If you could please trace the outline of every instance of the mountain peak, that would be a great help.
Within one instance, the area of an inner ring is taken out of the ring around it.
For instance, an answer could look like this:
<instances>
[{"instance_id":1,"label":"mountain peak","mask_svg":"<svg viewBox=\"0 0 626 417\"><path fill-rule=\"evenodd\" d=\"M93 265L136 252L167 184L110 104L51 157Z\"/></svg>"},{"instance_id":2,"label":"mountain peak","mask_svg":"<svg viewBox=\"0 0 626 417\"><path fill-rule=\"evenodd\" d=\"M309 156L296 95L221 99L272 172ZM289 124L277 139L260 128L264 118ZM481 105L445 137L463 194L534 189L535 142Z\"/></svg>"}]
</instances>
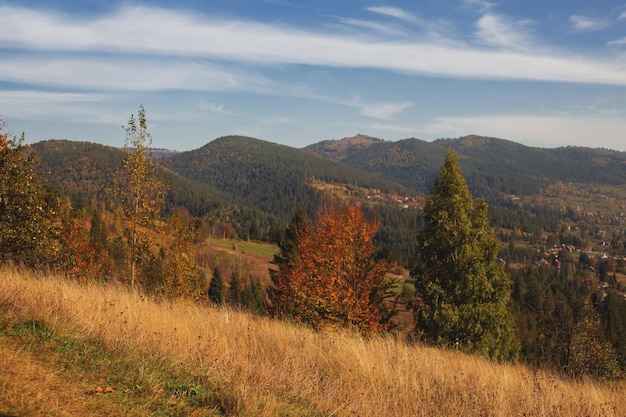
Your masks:
<instances>
[{"instance_id":1,"label":"mountain peak","mask_svg":"<svg viewBox=\"0 0 626 417\"><path fill-rule=\"evenodd\" d=\"M376 143L386 142L382 139L360 134L356 134L355 136L347 137L337 140L325 140L305 147L304 150L333 160L340 161L346 158L347 152L351 149L365 149Z\"/></svg>"}]
</instances>

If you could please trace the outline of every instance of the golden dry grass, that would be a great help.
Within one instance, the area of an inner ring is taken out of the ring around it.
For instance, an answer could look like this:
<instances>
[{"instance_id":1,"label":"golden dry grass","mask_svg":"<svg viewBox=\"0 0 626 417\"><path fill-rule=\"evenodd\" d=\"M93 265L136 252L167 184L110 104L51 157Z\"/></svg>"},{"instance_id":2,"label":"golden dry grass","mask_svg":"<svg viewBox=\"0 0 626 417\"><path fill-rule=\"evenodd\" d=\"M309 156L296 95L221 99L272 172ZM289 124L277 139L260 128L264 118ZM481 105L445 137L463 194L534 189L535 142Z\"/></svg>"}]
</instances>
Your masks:
<instances>
[{"instance_id":1,"label":"golden dry grass","mask_svg":"<svg viewBox=\"0 0 626 417\"><path fill-rule=\"evenodd\" d=\"M77 329L86 336L102 340L108 349L119 351L140 349L148 357L159 355L170 359L188 372L207 377L228 393L230 404L223 412L230 415L255 416L555 416L626 416L624 384L604 385L590 381L576 382L561 379L550 373L532 370L520 365L498 365L477 357L419 346L411 346L391 337L368 340L351 334L319 333L288 323L259 318L226 309L209 308L188 303L160 303L116 285L83 285L53 276L41 276L0 268L0 307L14 315L23 315L48 322L55 326ZM46 396L58 405L60 396L75 396L78 404L84 392L55 393L55 375L46 370L22 364L15 353L5 352L0 357L0 389L6 401L19 401L14 378L42 378L50 381ZM11 373L17 363L21 371ZM63 415L60 405L56 414Z\"/></svg>"}]
</instances>

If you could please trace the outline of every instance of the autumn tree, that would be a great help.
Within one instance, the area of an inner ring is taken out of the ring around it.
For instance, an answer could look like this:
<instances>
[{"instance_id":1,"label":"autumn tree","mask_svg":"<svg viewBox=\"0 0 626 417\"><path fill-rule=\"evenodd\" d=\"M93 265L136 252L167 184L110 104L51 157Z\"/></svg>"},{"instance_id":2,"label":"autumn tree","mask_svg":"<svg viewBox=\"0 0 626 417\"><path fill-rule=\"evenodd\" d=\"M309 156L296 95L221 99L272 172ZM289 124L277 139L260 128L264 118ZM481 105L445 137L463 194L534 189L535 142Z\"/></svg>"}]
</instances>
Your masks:
<instances>
[{"instance_id":1,"label":"autumn tree","mask_svg":"<svg viewBox=\"0 0 626 417\"><path fill-rule=\"evenodd\" d=\"M72 210L62 214L62 231L61 240L67 250L64 253L62 264L66 275L73 278L84 280L100 280L105 277L108 260L108 255L103 246L99 245L100 242L94 241L92 231L86 226L89 224L86 211L84 210ZM94 228L93 224L98 224L96 219L92 224L91 228ZM98 214L93 213L93 217L96 218Z\"/></svg>"},{"instance_id":2,"label":"autumn tree","mask_svg":"<svg viewBox=\"0 0 626 417\"><path fill-rule=\"evenodd\" d=\"M573 328L572 334L568 341L568 361L566 370L569 375L577 377L588 375L603 380L618 379L623 376L619 361L619 356L616 350L606 338L601 325L600 318L595 311L588 304L584 311L583 317L577 322Z\"/></svg>"},{"instance_id":3,"label":"autumn tree","mask_svg":"<svg viewBox=\"0 0 626 417\"><path fill-rule=\"evenodd\" d=\"M159 216L164 203L164 197L169 187L157 177L150 149L152 138L147 129L147 121L144 107L140 106L138 116L131 115L125 130L126 134L124 149L125 153L123 167L116 179L112 188L112 194L121 205L127 225L126 229L128 244L130 248L130 281L133 286L137 279L137 266L142 260L142 254L146 253L150 240L148 231L155 228L155 221Z\"/></svg>"},{"instance_id":4,"label":"autumn tree","mask_svg":"<svg viewBox=\"0 0 626 417\"><path fill-rule=\"evenodd\" d=\"M487 216L487 204L481 199L473 200L459 166L457 153L449 151L424 207L424 219L426 226L418 235L418 252L412 272L418 299L414 312L417 337L426 342L445 347L454 347L470 352L477 352L490 357L503 360L515 359L519 351L512 317L507 306L510 296L510 279L502 265L497 262L498 244L488 225Z\"/></svg>"},{"instance_id":5,"label":"autumn tree","mask_svg":"<svg viewBox=\"0 0 626 417\"><path fill-rule=\"evenodd\" d=\"M25 144L24 133L19 138L2 132L6 125L0 118L0 262L13 262L30 266L54 264L59 261L63 247L60 238L61 231L58 213L62 203L58 196L50 192L43 177L37 169L37 162L33 151Z\"/></svg>"},{"instance_id":6,"label":"autumn tree","mask_svg":"<svg viewBox=\"0 0 626 417\"><path fill-rule=\"evenodd\" d=\"M390 315L383 302L390 284L386 277L387 261L377 259L377 249L373 243L373 238L379 226L378 222L367 222L360 206L337 206L320 211L318 223L309 227L298 214L291 224L291 234L297 244L297 249L290 244L283 242L279 264L279 273L273 275L274 287L270 293L273 312L300 320L318 328L352 327L366 334L380 332L388 327Z\"/></svg>"},{"instance_id":7,"label":"autumn tree","mask_svg":"<svg viewBox=\"0 0 626 417\"><path fill-rule=\"evenodd\" d=\"M177 211L171 217L165 226L167 239L166 246L163 246L159 254L161 258L161 277L146 277L160 283L156 291L173 298L198 298L204 289L204 274L195 263L193 246L195 231L191 222ZM145 286L150 287L152 283L148 282Z\"/></svg>"}]
</instances>

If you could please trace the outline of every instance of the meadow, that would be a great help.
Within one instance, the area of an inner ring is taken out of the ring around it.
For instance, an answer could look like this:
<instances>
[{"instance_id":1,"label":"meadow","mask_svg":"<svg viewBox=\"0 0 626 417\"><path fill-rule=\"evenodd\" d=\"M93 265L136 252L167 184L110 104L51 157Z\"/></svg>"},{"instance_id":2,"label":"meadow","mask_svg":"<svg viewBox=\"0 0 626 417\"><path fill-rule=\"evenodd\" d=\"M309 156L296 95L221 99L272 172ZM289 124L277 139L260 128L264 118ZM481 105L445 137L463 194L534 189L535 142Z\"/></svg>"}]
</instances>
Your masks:
<instances>
[{"instance_id":1,"label":"meadow","mask_svg":"<svg viewBox=\"0 0 626 417\"><path fill-rule=\"evenodd\" d=\"M175 300L156 300L130 288L113 283L78 283L53 274L25 272L15 268L1 268L0 275L0 415L28 416L101 415L152 416L158 415L229 416L626 416L626 400L623 382L610 383L564 379L552 373L529 368L519 364L499 364L474 356L407 343L403 337L391 335L367 339L351 333L316 332L297 324L255 316L234 310Z\"/></svg>"}]
</instances>

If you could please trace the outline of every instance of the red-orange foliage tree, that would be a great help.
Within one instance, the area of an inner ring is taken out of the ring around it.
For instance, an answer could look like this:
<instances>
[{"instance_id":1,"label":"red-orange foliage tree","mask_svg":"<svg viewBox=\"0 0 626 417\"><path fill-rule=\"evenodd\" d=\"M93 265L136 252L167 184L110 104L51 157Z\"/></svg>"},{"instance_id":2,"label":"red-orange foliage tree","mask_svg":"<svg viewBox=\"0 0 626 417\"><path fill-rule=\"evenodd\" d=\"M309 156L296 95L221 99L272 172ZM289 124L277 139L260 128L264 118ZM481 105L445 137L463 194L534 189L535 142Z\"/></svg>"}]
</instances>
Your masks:
<instances>
[{"instance_id":1,"label":"red-orange foliage tree","mask_svg":"<svg viewBox=\"0 0 626 417\"><path fill-rule=\"evenodd\" d=\"M355 328L365 334L381 332L388 327L391 315L382 302L391 283L385 277L388 265L386 261L376 259L377 249L373 242L373 238L379 227L379 222L368 222L359 206L344 206L323 210L320 214L317 224L304 230L297 243L297 258L273 278L276 291L270 291L270 297L275 313L295 318L310 324L316 328L331 328L348 327Z\"/></svg>"},{"instance_id":2,"label":"red-orange foliage tree","mask_svg":"<svg viewBox=\"0 0 626 417\"><path fill-rule=\"evenodd\" d=\"M86 220L80 213L77 217L71 217L67 216L63 221L61 240L67 249L63 264L67 275L73 278L84 280L103 279L106 273L106 267L108 259L108 253L95 245L89 236L89 231L86 227Z\"/></svg>"}]
</instances>

